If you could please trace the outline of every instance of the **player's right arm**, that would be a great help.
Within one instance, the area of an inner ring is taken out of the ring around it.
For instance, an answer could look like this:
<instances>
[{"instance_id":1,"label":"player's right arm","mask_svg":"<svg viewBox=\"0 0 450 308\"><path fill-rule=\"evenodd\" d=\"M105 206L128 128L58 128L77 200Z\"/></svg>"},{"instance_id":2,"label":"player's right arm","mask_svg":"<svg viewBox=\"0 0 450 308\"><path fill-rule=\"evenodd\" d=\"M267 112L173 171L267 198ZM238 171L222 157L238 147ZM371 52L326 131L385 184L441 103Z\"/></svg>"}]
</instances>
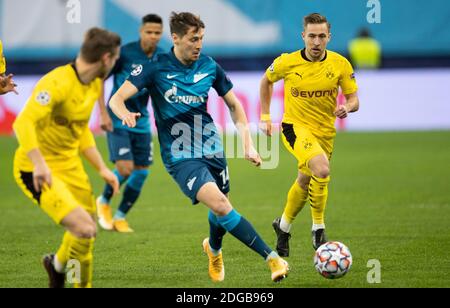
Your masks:
<instances>
[{"instance_id":1,"label":"player's right arm","mask_svg":"<svg viewBox=\"0 0 450 308\"><path fill-rule=\"evenodd\" d=\"M148 63L145 65L140 65L132 71L130 76L119 89L110 100L109 105L111 109L118 118L122 120L122 124L132 128L136 126L137 119L142 115L139 113L135 113L131 112L126 108L125 101L126 101L143 89L147 89L151 86L152 82L152 76L156 69L156 65L152 63Z\"/></svg>"},{"instance_id":2,"label":"player's right arm","mask_svg":"<svg viewBox=\"0 0 450 308\"><path fill-rule=\"evenodd\" d=\"M268 78L265 73L260 84L260 93L261 109L260 130L264 132L267 136L272 136L272 124L270 114L270 110L271 100L273 92L273 83Z\"/></svg>"},{"instance_id":3,"label":"player's right arm","mask_svg":"<svg viewBox=\"0 0 450 308\"><path fill-rule=\"evenodd\" d=\"M127 80L112 97L109 103L111 109L118 118L122 120L122 124L132 128L136 126L136 120L142 115L139 113L135 113L131 112L126 108L125 101L132 97L139 91L137 87L129 81Z\"/></svg>"},{"instance_id":4,"label":"player's right arm","mask_svg":"<svg viewBox=\"0 0 450 308\"><path fill-rule=\"evenodd\" d=\"M36 131L36 125L40 120L45 118L50 115L55 106L64 99L61 90L61 85L59 85L57 79L46 74L38 83L33 91L24 108L14 122L13 127L20 146L27 155L33 164L34 168L33 175L33 179L36 191L41 191L45 184L51 187L51 173L44 158L39 149Z\"/></svg>"},{"instance_id":5,"label":"player's right arm","mask_svg":"<svg viewBox=\"0 0 450 308\"><path fill-rule=\"evenodd\" d=\"M268 68L262 79L260 83L260 91L261 111L260 128L267 136L272 136L272 123L270 114L270 110L271 100L273 92L273 84L281 79L285 77L287 68L283 61L285 54L284 54L277 58L276 58L272 65Z\"/></svg>"}]
</instances>

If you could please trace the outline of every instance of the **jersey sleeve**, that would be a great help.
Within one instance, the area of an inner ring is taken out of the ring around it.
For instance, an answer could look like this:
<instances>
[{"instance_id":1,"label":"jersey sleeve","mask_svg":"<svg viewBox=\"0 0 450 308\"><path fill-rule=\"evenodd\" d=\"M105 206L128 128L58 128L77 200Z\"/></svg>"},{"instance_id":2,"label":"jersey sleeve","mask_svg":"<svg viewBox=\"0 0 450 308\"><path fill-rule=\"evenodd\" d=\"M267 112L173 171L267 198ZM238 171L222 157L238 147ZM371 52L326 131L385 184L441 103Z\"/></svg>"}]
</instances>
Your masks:
<instances>
[{"instance_id":1,"label":"jersey sleeve","mask_svg":"<svg viewBox=\"0 0 450 308\"><path fill-rule=\"evenodd\" d=\"M357 85L354 71L351 64L350 63L347 59L344 59L342 73L339 80L339 85L341 86L343 94L345 95L354 93L358 90L358 86Z\"/></svg>"},{"instance_id":2,"label":"jersey sleeve","mask_svg":"<svg viewBox=\"0 0 450 308\"><path fill-rule=\"evenodd\" d=\"M38 148L38 143L36 133L36 126L38 122L51 114L53 109L56 106L64 100L63 91L63 86L55 74L50 73L50 74L43 77L37 84L34 89L25 106L16 119L13 126L20 146L24 148L25 152Z\"/></svg>"},{"instance_id":3,"label":"jersey sleeve","mask_svg":"<svg viewBox=\"0 0 450 308\"><path fill-rule=\"evenodd\" d=\"M285 58L288 54L282 54L282 55L275 59L271 66L266 70L266 75L269 80L270 81L274 83L282 79L286 76L288 69L287 62Z\"/></svg>"},{"instance_id":4,"label":"jersey sleeve","mask_svg":"<svg viewBox=\"0 0 450 308\"><path fill-rule=\"evenodd\" d=\"M224 96L233 88L233 84L230 79L226 74L222 67L218 64L216 62L216 78L212 86L216 91L220 97Z\"/></svg>"},{"instance_id":5,"label":"jersey sleeve","mask_svg":"<svg viewBox=\"0 0 450 308\"><path fill-rule=\"evenodd\" d=\"M80 144L79 149L81 153L90 148L95 147L96 147L96 143L93 135L87 124L82 134L80 137Z\"/></svg>"},{"instance_id":6,"label":"jersey sleeve","mask_svg":"<svg viewBox=\"0 0 450 308\"><path fill-rule=\"evenodd\" d=\"M1 40L0 42L0 75L5 73L6 71L6 61L3 54L3 48Z\"/></svg>"},{"instance_id":7,"label":"jersey sleeve","mask_svg":"<svg viewBox=\"0 0 450 308\"><path fill-rule=\"evenodd\" d=\"M131 73L127 80L133 84L139 91L145 89L149 90L153 82L153 76L157 69L157 64L154 62L147 62L146 64L137 66Z\"/></svg>"}]
</instances>

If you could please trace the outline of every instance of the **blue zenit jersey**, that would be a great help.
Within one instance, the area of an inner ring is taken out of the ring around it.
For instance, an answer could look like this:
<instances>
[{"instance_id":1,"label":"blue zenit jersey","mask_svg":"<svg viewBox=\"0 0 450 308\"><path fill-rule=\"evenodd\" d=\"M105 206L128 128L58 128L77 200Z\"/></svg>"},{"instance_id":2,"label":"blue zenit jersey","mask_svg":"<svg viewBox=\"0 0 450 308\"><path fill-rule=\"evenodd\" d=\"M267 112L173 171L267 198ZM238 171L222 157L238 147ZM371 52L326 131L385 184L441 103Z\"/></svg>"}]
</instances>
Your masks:
<instances>
[{"instance_id":1,"label":"blue zenit jersey","mask_svg":"<svg viewBox=\"0 0 450 308\"><path fill-rule=\"evenodd\" d=\"M223 157L223 148L221 139L213 120L207 110L208 94L211 88L215 89L219 96L224 96L232 89L233 85L221 67L210 57L201 55L199 59L190 66L183 65L175 56L173 50L168 53L159 55L156 59L134 70L128 80L140 90L147 89L151 95L162 155L166 168L170 168L181 161L200 158Z\"/></svg>"},{"instance_id":2,"label":"blue zenit jersey","mask_svg":"<svg viewBox=\"0 0 450 308\"><path fill-rule=\"evenodd\" d=\"M127 79L135 68L148 62L155 58L159 54L164 53L163 49L157 47L152 57L150 58L145 54L141 47L140 41L136 41L123 46L122 45L120 58L117 62L111 74L114 74L113 89L111 94L111 98ZM143 116L139 119L135 128L129 128L122 125L122 121L116 116L108 106L107 108L112 120L114 128L126 129L135 133L149 133L151 130L148 111L149 91L143 90L128 100L126 101L126 105L129 110L133 112L139 112Z\"/></svg>"}]
</instances>

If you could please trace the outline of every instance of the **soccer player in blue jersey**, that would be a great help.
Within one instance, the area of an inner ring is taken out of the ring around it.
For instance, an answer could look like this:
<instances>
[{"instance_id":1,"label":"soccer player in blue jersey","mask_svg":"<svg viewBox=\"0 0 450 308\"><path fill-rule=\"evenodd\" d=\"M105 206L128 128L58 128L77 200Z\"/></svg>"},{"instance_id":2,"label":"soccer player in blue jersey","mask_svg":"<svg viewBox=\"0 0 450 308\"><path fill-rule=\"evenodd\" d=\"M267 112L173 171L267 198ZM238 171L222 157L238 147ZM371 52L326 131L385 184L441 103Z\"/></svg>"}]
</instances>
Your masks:
<instances>
[{"instance_id":1,"label":"soccer player in blue jersey","mask_svg":"<svg viewBox=\"0 0 450 308\"><path fill-rule=\"evenodd\" d=\"M127 181L122 200L114 217L112 215L112 210L110 204L113 191L111 185L106 185L103 193L97 200L99 224L104 230L113 230L123 233L133 232L125 218L139 197L142 188L149 174L149 167L153 161L152 139L148 108L149 94L148 90L143 90L126 101L126 105L129 110L140 113L141 117L137 120L137 124L134 128L122 126L122 121L105 105L104 96L99 102L101 113L101 127L106 130L111 161L116 165L114 172L118 178L121 185ZM114 85L111 96L118 90L134 69L154 58L164 51L157 46L161 38L163 30L163 23L161 17L150 13L143 18L140 33L140 40L126 45L121 48L121 56L112 73L114 77Z\"/></svg>"},{"instance_id":2,"label":"soccer player in blue jersey","mask_svg":"<svg viewBox=\"0 0 450 308\"><path fill-rule=\"evenodd\" d=\"M233 85L221 67L211 58L201 54L205 28L204 23L196 16L190 13L171 13L170 26L174 46L171 52L160 55L152 62L136 68L129 78L110 100L110 107L126 126L135 127L140 114L126 108L125 101L143 89L147 89L151 95L161 148L162 157L167 170L178 184L183 192L192 200L193 204L204 203L210 210L209 215L210 237L203 240L203 247L209 258L209 276L215 282L224 280L224 267L222 255L222 240L227 231L264 258L271 269L273 281L279 281L288 275L289 268L287 262L278 256L261 238L250 223L233 208L227 196L230 190L228 169L220 137L212 119L207 110L208 91L212 88L224 99L231 113L232 118L241 135L246 159L258 167L261 163L261 158L254 148L248 126L247 118L241 104L232 91Z\"/></svg>"}]
</instances>

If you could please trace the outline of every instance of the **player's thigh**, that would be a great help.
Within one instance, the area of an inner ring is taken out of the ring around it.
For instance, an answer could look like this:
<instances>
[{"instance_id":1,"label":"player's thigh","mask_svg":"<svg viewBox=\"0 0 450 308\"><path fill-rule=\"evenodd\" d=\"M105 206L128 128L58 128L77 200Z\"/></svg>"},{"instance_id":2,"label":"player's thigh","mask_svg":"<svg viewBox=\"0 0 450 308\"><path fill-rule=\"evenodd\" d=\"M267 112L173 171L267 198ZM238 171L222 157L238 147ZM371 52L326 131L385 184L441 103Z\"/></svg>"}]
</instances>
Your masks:
<instances>
[{"instance_id":1,"label":"player's thigh","mask_svg":"<svg viewBox=\"0 0 450 308\"><path fill-rule=\"evenodd\" d=\"M67 188L75 199L78 205L82 207L86 211L93 217L95 216L96 212L95 197L93 193L93 189L88 176L82 164L80 163L72 169L65 171L55 171L54 175L63 180Z\"/></svg>"},{"instance_id":2,"label":"player's thigh","mask_svg":"<svg viewBox=\"0 0 450 308\"><path fill-rule=\"evenodd\" d=\"M96 206L95 197L91 188L84 188L72 186L69 186L69 189L74 197L78 203L90 216L94 218L96 215Z\"/></svg>"},{"instance_id":3,"label":"player's thigh","mask_svg":"<svg viewBox=\"0 0 450 308\"><path fill-rule=\"evenodd\" d=\"M301 172L307 176L311 176L311 170L309 170L308 165L309 161L314 157L318 155L324 154L324 151L320 145L317 139L308 129L304 127L291 124L282 123L282 139L285 146L291 154L295 156L298 162L298 167Z\"/></svg>"},{"instance_id":4,"label":"player's thigh","mask_svg":"<svg viewBox=\"0 0 450 308\"><path fill-rule=\"evenodd\" d=\"M317 137L319 144L323 150L329 162L330 161L331 161L332 156L334 147L334 138L321 138Z\"/></svg>"},{"instance_id":5,"label":"player's thigh","mask_svg":"<svg viewBox=\"0 0 450 308\"><path fill-rule=\"evenodd\" d=\"M133 157L132 146L130 137L130 133L126 130L122 129L117 129L115 128L113 132L107 132L107 138L108 146L110 157L110 161L114 163L118 161L133 161Z\"/></svg>"},{"instance_id":6,"label":"player's thigh","mask_svg":"<svg viewBox=\"0 0 450 308\"><path fill-rule=\"evenodd\" d=\"M130 133L131 139L132 152L135 166L146 167L150 167L153 163L153 148L152 135L149 133Z\"/></svg>"},{"instance_id":7,"label":"player's thigh","mask_svg":"<svg viewBox=\"0 0 450 308\"><path fill-rule=\"evenodd\" d=\"M64 217L65 218L61 221L61 225L65 227L70 233L79 238L87 238L87 239L96 237L97 228L96 227L96 223L92 216L85 210L81 207L77 207L77 208Z\"/></svg>"},{"instance_id":8,"label":"player's thigh","mask_svg":"<svg viewBox=\"0 0 450 308\"><path fill-rule=\"evenodd\" d=\"M56 224L60 224L65 217L80 206L78 202L72 194L65 183L56 176L52 175L52 186L44 189L40 192L36 191L33 185L33 174L30 172L24 172L19 170L15 170L15 178L18 185L25 195L29 198L43 210Z\"/></svg>"},{"instance_id":9,"label":"player's thigh","mask_svg":"<svg viewBox=\"0 0 450 308\"><path fill-rule=\"evenodd\" d=\"M178 164L169 170L169 172L180 188L185 195L190 198L194 205L199 203L197 196L198 193L203 186L208 183L216 183L216 182L209 169L207 164L198 160L189 160Z\"/></svg>"}]
</instances>

